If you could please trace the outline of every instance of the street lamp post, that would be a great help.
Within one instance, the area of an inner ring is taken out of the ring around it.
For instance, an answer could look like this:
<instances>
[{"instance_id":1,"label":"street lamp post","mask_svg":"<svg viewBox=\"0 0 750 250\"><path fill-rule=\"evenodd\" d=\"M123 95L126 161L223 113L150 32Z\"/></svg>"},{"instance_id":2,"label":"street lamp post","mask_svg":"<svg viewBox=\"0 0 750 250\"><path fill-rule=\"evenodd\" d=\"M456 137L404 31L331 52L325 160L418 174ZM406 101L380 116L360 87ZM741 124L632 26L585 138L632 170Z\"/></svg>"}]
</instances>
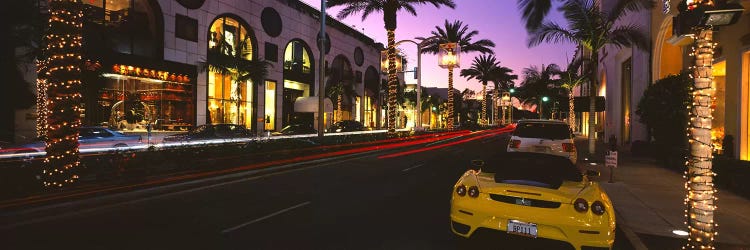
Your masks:
<instances>
[{"instance_id":1,"label":"street lamp post","mask_svg":"<svg viewBox=\"0 0 750 250\"><path fill-rule=\"evenodd\" d=\"M453 130L454 126L454 105L453 76L453 69L459 67L460 67L460 46L458 46L458 43L444 43L439 45L438 62L440 67L448 69L448 111L447 126L448 130Z\"/></svg>"},{"instance_id":2,"label":"street lamp post","mask_svg":"<svg viewBox=\"0 0 750 250\"><path fill-rule=\"evenodd\" d=\"M438 37L434 36L425 39L419 43L409 39L401 40L395 43L394 46L395 47L403 43L411 43L417 46L417 69L414 73L416 74L417 78L417 107L415 110L416 113L415 118L415 130L422 130L421 113L421 73L422 69L421 62L422 48L429 42ZM381 71L384 72L387 67L387 53L381 52ZM401 63L398 59L396 65L397 71L405 72L401 69Z\"/></svg>"},{"instance_id":3,"label":"street lamp post","mask_svg":"<svg viewBox=\"0 0 750 250\"><path fill-rule=\"evenodd\" d=\"M324 122L325 114L325 109L324 102L325 98L324 94L325 88L324 84L325 80L325 41L326 13L326 0L321 0L321 15L320 13L321 31L319 37L319 60L320 60L318 68L319 68L318 99L318 128L318 137L322 138L324 135L325 120Z\"/></svg>"}]
</instances>

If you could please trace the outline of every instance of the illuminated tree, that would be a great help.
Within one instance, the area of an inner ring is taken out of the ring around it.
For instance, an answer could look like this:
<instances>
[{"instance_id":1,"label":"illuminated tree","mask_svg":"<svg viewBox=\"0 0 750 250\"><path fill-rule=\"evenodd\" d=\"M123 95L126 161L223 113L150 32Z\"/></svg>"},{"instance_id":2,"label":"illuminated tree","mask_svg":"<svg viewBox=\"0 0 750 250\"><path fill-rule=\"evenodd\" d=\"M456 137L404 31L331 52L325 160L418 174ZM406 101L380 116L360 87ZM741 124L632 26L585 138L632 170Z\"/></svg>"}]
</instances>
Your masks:
<instances>
[{"instance_id":1,"label":"illuminated tree","mask_svg":"<svg viewBox=\"0 0 750 250\"><path fill-rule=\"evenodd\" d=\"M432 38L416 37L422 43L426 44L422 49L422 53L431 54L438 54L440 50L440 44L457 43L461 53L478 52L485 54L493 54L492 48L496 45L488 39L481 39L473 42L473 37L480 33L476 30L469 31L469 27L462 22L457 20L452 22L445 20L443 27L435 26L435 30L431 31ZM453 67L449 67L448 86L449 91L448 100L448 128L452 129L454 119L453 92L449 90L453 90Z\"/></svg>"},{"instance_id":2,"label":"illuminated tree","mask_svg":"<svg viewBox=\"0 0 750 250\"><path fill-rule=\"evenodd\" d=\"M425 4L431 4L436 7L446 6L451 8L455 8L455 4L453 0L327 0L326 4L330 7L343 6L344 8L339 12L338 17L342 19L357 13L362 13L362 20L366 19L370 14L378 12L383 12L383 17L387 34L388 74L388 122L387 127L389 132L395 131L395 126L397 106L396 94L399 82L397 78L396 65L395 32L397 25L397 12L403 10L415 16L417 14L415 6Z\"/></svg>"},{"instance_id":3,"label":"illuminated tree","mask_svg":"<svg viewBox=\"0 0 750 250\"><path fill-rule=\"evenodd\" d=\"M75 182L78 177L75 173L75 169L79 166L78 129L81 125L80 117L82 96L80 92L83 62L82 57L82 38L83 14L80 2L73 0L51 0L49 3L50 13L48 34L45 38L45 46L42 54L47 58L38 64L44 75L47 96L46 107L46 152L45 165L42 176L42 180L45 187L54 188L60 188Z\"/></svg>"}]
</instances>

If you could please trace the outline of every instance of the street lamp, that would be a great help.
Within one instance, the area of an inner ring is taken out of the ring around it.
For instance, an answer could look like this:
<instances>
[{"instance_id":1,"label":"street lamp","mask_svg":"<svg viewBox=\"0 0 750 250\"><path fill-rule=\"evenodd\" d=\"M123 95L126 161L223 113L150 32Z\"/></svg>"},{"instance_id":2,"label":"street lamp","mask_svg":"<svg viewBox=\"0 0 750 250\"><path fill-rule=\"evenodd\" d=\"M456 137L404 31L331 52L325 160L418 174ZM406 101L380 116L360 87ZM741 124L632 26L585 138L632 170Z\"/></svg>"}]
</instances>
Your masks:
<instances>
[{"instance_id":1,"label":"street lamp","mask_svg":"<svg viewBox=\"0 0 750 250\"><path fill-rule=\"evenodd\" d=\"M460 67L460 46L456 43L445 43L439 44L438 63L440 67L448 69L448 111L447 128L451 131L454 127L454 107L453 78L453 69L459 67Z\"/></svg>"},{"instance_id":2,"label":"street lamp","mask_svg":"<svg viewBox=\"0 0 750 250\"><path fill-rule=\"evenodd\" d=\"M426 38L419 43L412 40L404 39L406 40L401 40L395 43L394 46L395 47L403 43L411 43L417 46L417 68L414 72L417 78L417 106L421 107L421 73L422 69L421 62L422 48L428 43L437 38L436 36ZM415 130L421 130L422 126L421 117L421 108L418 108L414 111L419 115L415 115ZM381 51L381 71L383 72L387 71L387 50L383 50L385 51ZM404 72L402 68L402 59L397 53L397 58L396 65L397 71Z\"/></svg>"},{"instance_id":3,"label":"street lamp","mask_svg":"<svg viewBox=\"0 0 750 250\"><path fill-rule=\"evenodd\" d=\"M501 101L501 105L503 108L503 117L502 115L503 124L507 124L506 115L507 111L511 105L510 100L511 100L510 96L510 92L503 92L502 94ZM512 117L511 120L512 122Z\"/></svg>"},{"instance_id":4,"label":"street lamp","mask_svg":"<svg viewBox=\"0 0 750 250\"><path fill-rule=\"evenodd\" d=\"M539 104L540 108L540 119L544 119L543 112L543 103L548 101L550 99L546 96L545 96L540 99L541 100Z\"/></svg>"}]
</instances>

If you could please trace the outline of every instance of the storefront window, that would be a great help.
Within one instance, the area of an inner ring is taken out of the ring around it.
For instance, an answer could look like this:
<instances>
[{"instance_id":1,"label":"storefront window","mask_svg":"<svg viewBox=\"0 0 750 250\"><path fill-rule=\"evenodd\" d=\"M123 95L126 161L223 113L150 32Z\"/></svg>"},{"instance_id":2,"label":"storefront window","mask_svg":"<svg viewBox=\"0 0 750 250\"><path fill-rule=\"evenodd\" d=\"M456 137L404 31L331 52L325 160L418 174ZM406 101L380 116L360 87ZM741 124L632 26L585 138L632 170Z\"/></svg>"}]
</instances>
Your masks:
<instances>
[{"instance_id":1,"label":"storefront window","mask_svg":"<svg viewBox=\"0 0 750 250\"><path fill-rule=\"evenodd\" d=\"M209 49L219 46L224 54L232 56L238 56L247 60L252 60L253 56L253 50L251 38L246 27L237 20L230 17L223 17L214 21L209 32Z\"/></svg>"},{"instance_id":2,"label":"storefront window","mask_svg":"<svg viewBox=\"0 0 750 250\"><path fill-rule=\"evenodd\" d=\"M160 80L151 78L114 74L104 74L105 79L103 88L98 91L97 104L94 112L87 112L87 115L93 115L91 119L98 125L108 126L117 129L136 131L145 131L148 123L152 125L154 130L186 130L194 123L195 111L192 85L186 81L178 81ZM172 80L176 80L173 73Z\"/></svg>"},{"instance_id":3,"label":"storefront window","mask_svg":"<svg viewBox=\"0 0 750 250\"><path fill-rule=\"evenodd\" d=\"M726 81L726 61L723 61L713 64L713 72L714 80L712 84L715 91L714 96L715 98L712 102L711 108L713 109L713 120L711 128L711 134L714 150L718 153L723 153L722 143L725 133L725 113L726 87L725 89Z\"/></svg>"},{"instance_id":4,"label":"storefront window","mask_svg":"<svg viewBox=\"0 0 750 250\"><path fill-rule=\"evenodd\" d=\"M243 69L232 68L228 68L224 73L210 69L208 76L208 111L209 123L230 123L243 125L248 128L252 128L253 120L253 88L252 81L237 81L236 79ZM215 20L210 28L209 35L209 49L218 49L231 60L252 60L253 56L253 50L251 37L248 33L248 29L240 21L230 17L222 17ZM226 67L226 65L219 65L219 68ZM209 60L209 64L214 63Z\"/></svg>"},{"instance_id":5,"label":"storefront window","mask_svg":"<svg viewBox=\"0 0 750 250\"><path fill-rule=\"evenodd\" d=\"M93 47L104 45L115 51L125 54L131 54L150 57L156 57L160 56L157 50L161 45L161 12L153 6L149 0L84 0L84 14L88 23L102 25L103 29L88 28L84 30L93 32L102 31L104 33L94 34L87 34L85 42ZM100 41L103 37L104 41Z\"/></svg>"},{"instance_id":6,"label":"storefront window","mask_svg":"<svg viewBox=\"0 0 750 250\"><path fill-rule=\"evenodd\" d=\"M311 64L310 57L308 52L300 41L293 41L288 44L285 50L284 63L284 69L287 70L307 74L311 73Z\"/></svg>"},{"instance_id":7,"label":"storefront window","mask_svg":"<svg viewBox=\"0 0 750 250\"><path fill-rule=\"evenodd\" d=\"M276 101L275 103L276 97L276 82L267 80L265 83L265 130L275 130L275 121Z\"/></svg>"}]
</instances>

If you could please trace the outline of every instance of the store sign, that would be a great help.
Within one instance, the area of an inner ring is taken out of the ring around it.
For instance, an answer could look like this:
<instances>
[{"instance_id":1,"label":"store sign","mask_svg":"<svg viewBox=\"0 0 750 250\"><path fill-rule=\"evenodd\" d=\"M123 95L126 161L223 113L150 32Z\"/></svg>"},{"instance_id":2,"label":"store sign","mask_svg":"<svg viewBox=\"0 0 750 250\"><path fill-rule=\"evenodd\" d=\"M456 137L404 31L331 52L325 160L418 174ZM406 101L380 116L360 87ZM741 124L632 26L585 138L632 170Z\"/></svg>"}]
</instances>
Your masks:
<instances>
[{"instance_id":1,"label":"store sign","mask_svg":"<svg viewBox=\"0 0 750 250\"><path fill-rule=\"evenodd\" d=\"M190 83L191 79L187 75L177 74L172 73L163 71L156 71L156 70L137 67L131 66L114 64L112 70L112 72L116 74L154 79L165 81L175 82L182 83Z\"/></svg>"},{"instance_id":2,"label":"store sign","mask_svg":"<svg viewBox=\"0 0 750 250\"><path fill-rule=\"evenodd\" d=\"M663 8L662 10L664 14L668 14L670 12L671 6L671 1L669 0L663 0Z\"/></svg>"}]
</instances>

